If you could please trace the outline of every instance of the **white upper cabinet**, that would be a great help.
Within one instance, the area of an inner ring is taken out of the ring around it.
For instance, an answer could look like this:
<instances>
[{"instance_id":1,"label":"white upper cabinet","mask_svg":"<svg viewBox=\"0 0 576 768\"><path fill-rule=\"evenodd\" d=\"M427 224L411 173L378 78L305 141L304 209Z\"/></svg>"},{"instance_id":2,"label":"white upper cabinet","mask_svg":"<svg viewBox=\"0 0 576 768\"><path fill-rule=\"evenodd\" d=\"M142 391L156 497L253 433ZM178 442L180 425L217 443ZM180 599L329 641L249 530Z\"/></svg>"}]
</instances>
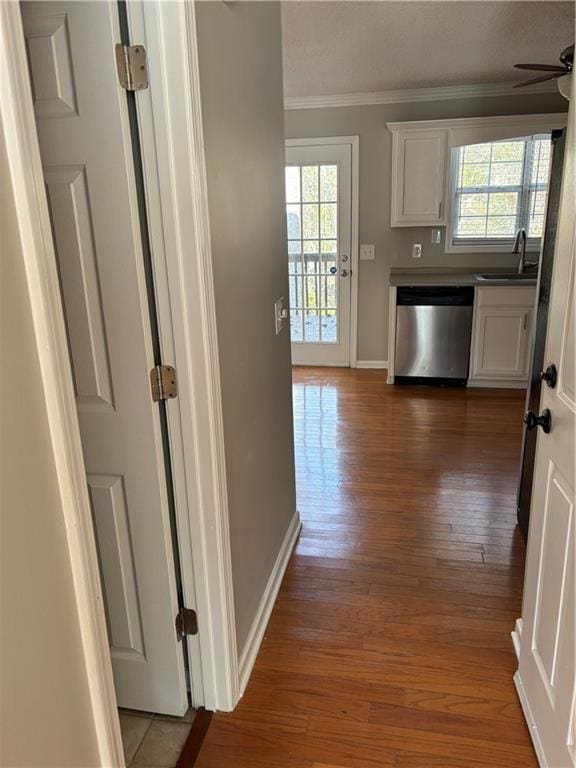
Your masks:
<instances>
[{"instance_id":1,"label":"white upper cabinet","mask_svg":"<svg viewBox=\"0 0 576 768\"><path fill-rule=\"evenodd\" d=\"M435 130L401 130L393 130L392 165L391 226L424 226L445 224L445 209L444 198L447 161L447 145L448 131L443 129Z\"/></svg>"},{"instance_id":2,"label":"white upper cabinet","mask_svg":"<svg viewBox=\"0 0 576 768\"><path fill-rule=\"evenodd\" d=\"M541 134L566 125L566 113L501 116L387 123L387 128L392 134L391 217L391 227L437 226L446 224L450 150L459 146Z\"/></svg>"}]
</instances>

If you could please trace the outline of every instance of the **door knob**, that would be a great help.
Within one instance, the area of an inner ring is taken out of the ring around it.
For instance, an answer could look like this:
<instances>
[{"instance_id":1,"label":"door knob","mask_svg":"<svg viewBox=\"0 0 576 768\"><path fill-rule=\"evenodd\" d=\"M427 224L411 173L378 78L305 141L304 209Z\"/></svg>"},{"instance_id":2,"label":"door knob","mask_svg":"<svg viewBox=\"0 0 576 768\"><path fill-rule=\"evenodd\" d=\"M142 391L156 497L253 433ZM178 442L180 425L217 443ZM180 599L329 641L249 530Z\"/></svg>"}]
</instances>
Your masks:
<instances>
[{"instance_id":1,"label":"door knob","mask_svg":"<svg viewBox=\"0 0 576 768\"><path fill-rule=\"evenodd\" d=\"M347 277L349 275L349 271L346 269L342 269L341 272L341 276L343 277Z\"/></svg>"},{"instance_id":2,"label":"door knob","mask_svg":"<svg viewBox=\"0 0 576 768\"><path fill-rule=\"evenodd\" d=\"M555 364L551 364L540 374L542 379L551 389L555 388L557 381L557 369Z\"/></svg>"},{"instance_id":3,"label":"door knob","mask_svg":"<svg viewBox=\"0 0 576 768\"><path fill-rule=\"evenodd\" d=\"M547 435L551 430L551 413L549 409L543 410L541 415L537 416L533 411L527 411L523 418L523 422L525 423L528 430L532 430L540 426Z\"/></svg>"}]
</instances>

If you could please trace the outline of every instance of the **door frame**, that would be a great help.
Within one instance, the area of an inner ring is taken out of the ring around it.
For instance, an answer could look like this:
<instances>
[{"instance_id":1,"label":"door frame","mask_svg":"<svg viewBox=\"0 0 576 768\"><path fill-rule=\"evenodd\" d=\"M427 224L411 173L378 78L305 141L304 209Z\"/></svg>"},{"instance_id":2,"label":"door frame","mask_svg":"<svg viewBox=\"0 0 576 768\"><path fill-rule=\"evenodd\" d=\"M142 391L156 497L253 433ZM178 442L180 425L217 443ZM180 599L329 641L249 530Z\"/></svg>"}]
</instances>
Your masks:
<instances>
[{"instance_id":1,"label":"door frame","mask_svg":"<svg viewBox=\"0 0 576 768\"><path fill-rule=\"evenodd\" d=\"M350 368L357 368L357 336L358 314L358 275L359 253L359 136L341 136L285 139L285 147L303 147L329 145L339 145L351 147L351 251L350 256L351 262L350 329Z\"/></svg>"},{"instance_id":2,"label":"door frame","mask_svg":"<svg viewBox=\"0 0 576 768\"><path fill-rule=\"evenodd\" d=\"M196 658L195 703L209 709L232 710L240 696L234 608L220 380L204 150L194 3L181 0L171 3L128 0L130 34L147 47L151 87L137 95L147 201L149 209L156 297L164 362L175 364L179 379L179 397L168 405L169 438L175 488L178 530L183 557L182 576L187 599L195 599L200 630L189 646ZM20 227L25 245L24 258L43 383L50 417L49 428L56 455L55 471L60 490L97 743L103 766L124 766L124 760L90 505L76 408L72 374L28 72L19 3L0 3L0 106Z\"/></svg>"},{"instance_id":3,"label":"door frame","mask_svg":"<svg viewBox=\"0 0 576 768\"><path fill-rule=\"evenodd\" d=\"M149 89L138 92L136 97L162 362L176 367L179 391L177 398L168 404L167 412L184 600L198 611L198 635L188 639L194 702L209 709L232 710L240 697L239 668L235 623L220 377L207 188L205 163L194 3L129 0L127 7L131 41L145 44L149 63Z\"/></svg>"}]
</instances>

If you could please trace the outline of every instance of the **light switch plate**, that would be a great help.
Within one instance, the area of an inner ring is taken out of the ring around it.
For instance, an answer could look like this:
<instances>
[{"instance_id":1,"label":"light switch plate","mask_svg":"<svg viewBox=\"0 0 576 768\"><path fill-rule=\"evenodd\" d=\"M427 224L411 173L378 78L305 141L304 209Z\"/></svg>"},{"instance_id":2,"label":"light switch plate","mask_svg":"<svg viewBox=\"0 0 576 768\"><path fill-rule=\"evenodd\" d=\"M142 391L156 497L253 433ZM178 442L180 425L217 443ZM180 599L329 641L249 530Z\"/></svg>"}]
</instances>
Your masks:
<instances>
[{"instance_id":1,"label":"light switch plate","mask_svg":"<svg viewBox=\"0 0 576 768\"><path fill-rule=\"evenodd\" d=\"M441 230L438 228L433 228L431 231L431 243L434 244L440 244L441 242Z\"/></svg>"},{"instance_id":2,"label":"light switch plate","mask_svg":"<svg viewBox=\"0 0 576 768\"><path fill-rule=\"evenodd\" d=\"M413 258L418 259L422 258L422 244L418 243L412 245L412 256Z\"/></svg>"},{"instance_id":3,"label":"light switch plate","mask_svg":"<svg viewBox=\"0 0 576 768\"><path fill-rule=\"evenodd\" d=\"M281 332L285 324L288 320L289 315L288 310L286 306L286 302L284 296L278 300L274 303L275 325L275 331L277 335Z\"/></svg>"},{"instance_id":4,"label":"light switch plate","mask_svg":"<svg viewBox=\"0 0 576 768\"><path fill-rule=\"evenodd\" d=\"M360 260L375 260L375 245L371 244L366 244L364 245L360 245L360 252L359 256Z\"/></svg>"}]
</instances>

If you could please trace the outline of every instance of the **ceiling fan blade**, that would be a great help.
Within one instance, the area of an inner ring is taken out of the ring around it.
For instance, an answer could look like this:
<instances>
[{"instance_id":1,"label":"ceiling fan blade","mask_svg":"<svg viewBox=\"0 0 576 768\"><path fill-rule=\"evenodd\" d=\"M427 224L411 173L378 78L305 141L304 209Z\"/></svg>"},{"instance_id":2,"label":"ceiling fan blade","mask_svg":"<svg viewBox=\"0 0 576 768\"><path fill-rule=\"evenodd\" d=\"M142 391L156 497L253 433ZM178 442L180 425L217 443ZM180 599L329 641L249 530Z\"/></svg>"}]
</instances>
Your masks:
<instances>
[{"instance_id":1,"label":"ceiling fan blade","mask_svg":"<svg viewBox=\"0 0 576 768\"><path fill-rule=\"evenodd\" d=\"M571 45L562 51L559 58L561 62L567 66L572 67L574 58L574 45Z\"/></svg>"},{"instance_id":2,"label":"ceiling fan blade","mask_svg":"<svg viewBox=\"0 0 576 768\"><path fill-rule=\"evenodd\" d=\"M513 88L518 88L523 87L558 78L562 76L568 72L564 70L561 72L553 73L543 76L514 84Z\"/></svg>"},{"instance_id":3,"label":"ceiling fan blade","mask_svg":"<svg viewBox=\"0 0 576 768\"><path fill-rule=\"evenodd\" d=\"M547 71L554 72L565 71L565 67L562 67L557 65L535 64L515 64L514 67L519 69L539 71Z\"/></svg>"}]
</instances>

